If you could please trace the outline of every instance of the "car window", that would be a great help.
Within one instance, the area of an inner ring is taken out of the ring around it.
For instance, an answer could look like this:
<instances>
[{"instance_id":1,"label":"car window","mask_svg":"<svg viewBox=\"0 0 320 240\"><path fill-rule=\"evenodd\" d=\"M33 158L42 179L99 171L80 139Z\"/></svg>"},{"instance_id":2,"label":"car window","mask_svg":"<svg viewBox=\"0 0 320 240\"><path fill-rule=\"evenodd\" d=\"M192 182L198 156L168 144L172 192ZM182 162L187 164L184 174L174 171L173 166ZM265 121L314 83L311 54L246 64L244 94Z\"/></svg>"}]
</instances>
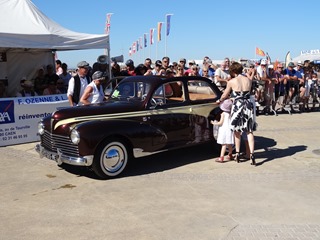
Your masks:
<instances>
[{"instance_id":1,"label":"car window","mask_svg":"<svg viewBox=\"0 0 320 240\"><path fill-rule=\"evenodd\" d=\"M155 90L150 100L151 106L159 105L174 104L181 103L185 101L185 96L183 88L183 84L180 80L175 82L165 83Z\"/></svg>"},{"instance_id":2,"label":"car window","mask_svg":"<svg viewBox=\"0 0 320 240\"><path fill-rule=\"evenodd\" d=\"M112 94L112 98L115 99L126 99L130 100L131 99L136 100L140 100L140 101L144 100L148 93L150 88L150 84L148 83L131 81L133 82L120 82L119 84L114 90Z\"/></svg>"},{"instance_id":3,"label":"car window","mask_svg":"<svg viewBox=\"0 0 320 240\"><path fill-rule=\"evenodd\" d=\"M217 96L216 92L212 89L210 85L205 81L199 80L189 80L188 83L188 93L189 99L192 101L203 100L207 99L205 100L215 99Z\"/></svg>"}]
</instances>

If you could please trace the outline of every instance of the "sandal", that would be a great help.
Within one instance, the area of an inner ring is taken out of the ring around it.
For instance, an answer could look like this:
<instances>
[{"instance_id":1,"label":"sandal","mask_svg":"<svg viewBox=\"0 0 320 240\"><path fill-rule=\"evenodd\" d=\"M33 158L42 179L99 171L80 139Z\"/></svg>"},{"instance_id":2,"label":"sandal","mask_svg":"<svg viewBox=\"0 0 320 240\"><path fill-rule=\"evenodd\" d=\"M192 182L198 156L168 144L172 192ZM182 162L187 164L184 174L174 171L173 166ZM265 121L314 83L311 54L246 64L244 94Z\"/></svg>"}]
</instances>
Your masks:
<instances>
[{"instance_id":1,"label":"sandal","mask_svg":"<svg viewBox=\"0 0 320 240\"><path fill-rule=\"evenodd\" d=\"M227 159L230 160L234 160L234 157L231 152L229 155L228 153Z\"/></svg>"},{"instance_id":2,"label":"sandal","mask_svg":"<svg viewBox=\"0 0 320 240\"><path fill-rule=\"evenodd\" d=\"M221 163L224 163L224 157L219 157L219 158L214 161Z\"/></svg>"}]
</instances>

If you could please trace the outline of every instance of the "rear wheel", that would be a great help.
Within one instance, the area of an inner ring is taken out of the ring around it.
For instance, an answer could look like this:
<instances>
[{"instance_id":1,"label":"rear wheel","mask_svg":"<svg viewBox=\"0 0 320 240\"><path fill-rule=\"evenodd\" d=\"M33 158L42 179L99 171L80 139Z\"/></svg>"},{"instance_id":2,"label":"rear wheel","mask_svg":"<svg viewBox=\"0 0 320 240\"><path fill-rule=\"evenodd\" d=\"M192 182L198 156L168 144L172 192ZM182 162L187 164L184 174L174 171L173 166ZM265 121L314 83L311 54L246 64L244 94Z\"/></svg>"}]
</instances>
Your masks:
<instances>
[{"instance_id":1,"label":"rear wheel","mask_svg":"<svg viewBox=\"0 0 320 240\"><path fill-rule=\"evenodd\" d=\"M114 177L120 174L125 168L127 164L129 156L129 150L127 145L122 140L118 139L111 139L103 142L98 148L95 154L92 166L93 171L101 178L105 178Z\"/></svg>"}]
</instances>

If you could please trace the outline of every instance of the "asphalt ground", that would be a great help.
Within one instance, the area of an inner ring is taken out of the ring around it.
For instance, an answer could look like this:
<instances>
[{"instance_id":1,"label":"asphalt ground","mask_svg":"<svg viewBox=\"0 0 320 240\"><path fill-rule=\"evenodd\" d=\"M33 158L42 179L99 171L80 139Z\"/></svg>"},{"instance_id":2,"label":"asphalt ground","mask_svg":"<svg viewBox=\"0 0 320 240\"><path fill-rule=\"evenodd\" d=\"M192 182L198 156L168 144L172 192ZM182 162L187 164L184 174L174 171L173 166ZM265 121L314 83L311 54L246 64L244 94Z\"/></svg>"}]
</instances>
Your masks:
<instances>
[{"instance_id":1,"label":"asphalt ground","mask_svg":"<svg viewBox=\"0 0 320 240\"><path fill-rule=\"evenodd\" d=\"M1 164L0 169L0 239L50 240L55 239L133 239L141 240L184 239L221 239L225 240L260 239L320 240L320 143L319 112L299 114L280 114L276 116L258 116L257 120L259 125L255 135L257 167L251 166L249 160L238 164L234 161L219 163L214 161L218 156L210 144L163 153L139 159L130 163L126 172L117 179L101 180L85 168L78 168L70 166L60 167L54 162L44 158L40 159L33 149L36 143L31 143L5 147L0 147Z\"/></svg>"}]
</instances>

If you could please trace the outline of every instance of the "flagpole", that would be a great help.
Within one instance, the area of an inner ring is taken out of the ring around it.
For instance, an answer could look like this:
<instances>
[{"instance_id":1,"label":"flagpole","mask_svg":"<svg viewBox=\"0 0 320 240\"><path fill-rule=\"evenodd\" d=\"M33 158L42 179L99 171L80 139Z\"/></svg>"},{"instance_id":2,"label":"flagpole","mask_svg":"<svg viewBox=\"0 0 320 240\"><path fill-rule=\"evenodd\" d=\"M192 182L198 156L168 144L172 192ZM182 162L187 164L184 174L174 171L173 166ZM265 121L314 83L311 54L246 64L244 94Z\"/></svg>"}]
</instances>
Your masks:
<instances>
[{"instance_id":1,"label":"flagpole","mask_svg":"<svg viewBox=\"0 0 320 240\"><path fill-rule=\"evenodd\" d=\"M110 80L111 78L111 65L110 48L110 33L111 19L111 15L112 17L113 13L107 13L106 25L105 32L109 37L108 36L107 50L107 54L109 69L108 69L109 71L108 76Z\"/></svg>"}]
</instances>

